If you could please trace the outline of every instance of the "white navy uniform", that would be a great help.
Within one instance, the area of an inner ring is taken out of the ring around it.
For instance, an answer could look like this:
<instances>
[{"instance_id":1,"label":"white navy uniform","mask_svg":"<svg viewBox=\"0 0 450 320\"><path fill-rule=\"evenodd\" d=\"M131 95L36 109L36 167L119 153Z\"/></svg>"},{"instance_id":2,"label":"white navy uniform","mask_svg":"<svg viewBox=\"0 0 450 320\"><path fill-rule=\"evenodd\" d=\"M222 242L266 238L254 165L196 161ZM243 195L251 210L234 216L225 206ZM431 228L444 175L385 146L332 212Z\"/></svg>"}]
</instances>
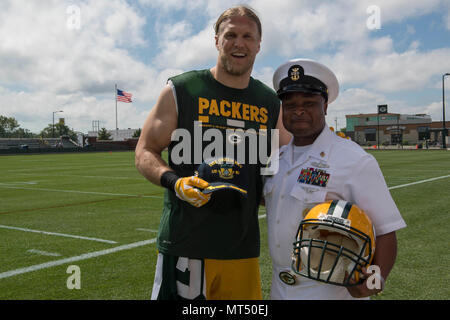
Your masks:
<instances>
[{"instance_id":1,"label":"white navy uniform","mask_svg":"<svg viewBox=\"0 0 450 320\"><path fill-rule=\"evenodd\" d=\"M281 281L279 276L280 272L291 270L291 256L295 239L299 224L308 210L317 204L330 200L345 200L356 204L370 217L374 225L377 236L392 232L406 226L394 201L391 196L381 171L375 158L366 152L357 144L347 139L338 136L327 125L312 145L304 147L296 147L293 143L293 138L288 145L279 148L279 168L276 174L265 179L264 192L267 215L269 247L273 265L273 272L271 292L271 299L353 299L345 287L327 284L296 275L296 285L289 285ZM324 176L320 184L314 185L302 182L301 176L307 172L314 172Z\"/></svg>"},{"instance_id":2,"label":"white navy uniform","mask_svg":"<svg viewBox=\"0 0 450 320\"><path fill-rule=\"evenodd\" d=\"M311 208L320 203L330 200L343 200L353 203L363 210L372 221L376 235L380 236L397 230L406 226L388 189L381 171L375 158L366 152L357 144L349 140L338 136L325 124L321 133L310 146L295 146L292 138L290 143L279 150L279 159L274 158L272 167L279 170L272 176L267 176L263 190L267 212L268 238L273 267L271 299L353 299L345 287L328 284L297 275L293 285L291 277L296 273L291 272L293 245L300 222ZM334 73L327 67L315 61L307 59L293 59L279 66L273 75L273 83L279 97L288 92L302 92L323 95L329 105L337 98L339 91L339 83Z\"/></svg>"}]
</instances>

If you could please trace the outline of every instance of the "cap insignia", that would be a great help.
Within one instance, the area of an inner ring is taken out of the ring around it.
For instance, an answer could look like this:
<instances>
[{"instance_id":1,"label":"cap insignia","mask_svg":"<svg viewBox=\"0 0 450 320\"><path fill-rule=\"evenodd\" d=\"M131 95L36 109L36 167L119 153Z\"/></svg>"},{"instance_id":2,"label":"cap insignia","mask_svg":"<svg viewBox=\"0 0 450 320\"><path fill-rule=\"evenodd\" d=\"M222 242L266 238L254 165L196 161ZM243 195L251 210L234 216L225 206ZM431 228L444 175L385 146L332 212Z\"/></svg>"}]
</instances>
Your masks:
<instances>
[{"instance_id":1,"label":"cap insignia","mask_svg":"<svg viewBox=\"0 0 450 320\"><path fill-rule=\"evenodd\" d=\"M300 78L304 73L304 72L303 68L299 65L294 65L290 67L288 73L289 78L293 81L298 81Z\"/></svg>"}]
</instances>

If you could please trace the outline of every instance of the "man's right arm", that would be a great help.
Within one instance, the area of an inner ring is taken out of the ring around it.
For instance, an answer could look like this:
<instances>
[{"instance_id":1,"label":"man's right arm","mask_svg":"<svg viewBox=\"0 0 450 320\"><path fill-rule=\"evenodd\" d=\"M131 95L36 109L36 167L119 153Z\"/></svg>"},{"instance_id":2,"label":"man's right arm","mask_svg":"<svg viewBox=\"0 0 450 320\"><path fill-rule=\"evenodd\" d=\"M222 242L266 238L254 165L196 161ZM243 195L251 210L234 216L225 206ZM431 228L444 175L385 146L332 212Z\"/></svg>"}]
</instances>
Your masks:
<instances>
[{"instance_id":1,"label":"man's right arm","mask_svg":"<svg viewBox=\"0 0 450 320\"><path fill-rule=\"evenodd\" d=\"M172 132L177 129L178 119L174 95L168 84L162 91L156 104L149 114L144 124L135 152L135 164L138 171L149 181L157 185L161 185L161 177L164 172L172 170L162 158L161 154L164 149L170 145Z\"/></svg>"},{"instance_id":2,"label":"man's right arm","mask_svg":"<svg viewBox=\"0 0 450 320\"><path fill-rule=\"evenodd\" d=\"M151 111L144 124L135 152L135 165L139 172L148 180L154 184L165 187L175 192L177 197L187 202L196 207L200 207L206 204L210 199L211 195L202 193L201 189L206 189L209 185L206 181L194 176L188 177L178 177L176 173L168 166L161 156L162 151L170 144L172 132L177 129L178 121L175 99L170 86L166 86L162 91L158 100L155 106Z\"/></svg>"}]
</instances>

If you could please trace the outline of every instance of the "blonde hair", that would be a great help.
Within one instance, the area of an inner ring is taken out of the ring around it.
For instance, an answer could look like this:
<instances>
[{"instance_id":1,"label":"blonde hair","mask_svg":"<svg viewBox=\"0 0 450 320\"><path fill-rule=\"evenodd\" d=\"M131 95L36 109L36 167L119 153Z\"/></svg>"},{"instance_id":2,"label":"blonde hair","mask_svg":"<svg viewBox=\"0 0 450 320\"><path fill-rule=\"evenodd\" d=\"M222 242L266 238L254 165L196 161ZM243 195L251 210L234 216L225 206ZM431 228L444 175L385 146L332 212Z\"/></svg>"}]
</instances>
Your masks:
<instances>
[{"instance_id":1,"label":"blonde hair","mask_svg":"<svg viewBox=\"0 0 450 320\"><path fill-rule=\"evenodd\" d=\"M261 39L262 33L262 28L261 23L259 18L252 8L249 7L244 5L238 5L240 6L233 7L228 9L221 14L216 22L214 26L216 36L217 35L218 35L220 27L220 24L224 21L232 17L237 16L242 16L247 17L253 20L256 23L259 33Z\"/></svg>"}]
</instances>

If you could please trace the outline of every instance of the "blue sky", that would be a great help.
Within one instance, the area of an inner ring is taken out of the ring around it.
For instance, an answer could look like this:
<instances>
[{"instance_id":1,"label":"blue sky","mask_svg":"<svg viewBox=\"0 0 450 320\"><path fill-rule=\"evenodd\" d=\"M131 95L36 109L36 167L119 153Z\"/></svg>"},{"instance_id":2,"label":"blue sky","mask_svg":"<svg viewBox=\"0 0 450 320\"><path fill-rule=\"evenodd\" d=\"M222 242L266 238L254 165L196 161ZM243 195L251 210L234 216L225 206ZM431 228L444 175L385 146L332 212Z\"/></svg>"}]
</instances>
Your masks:
<instances>
[{"instance_id":1,"label":"blue sky","mask_svg":"<svg viewBox=\"0 0 450 320\"><path fill-rule=\"evenodd\" d=\"M256 59L252 75L272 87L272 74L279 65L290 59L300 57L315 59L325 64L335 72L340 83L340 96L328 109L327 123L334 126L337 117L339 128L344 127L346 114L375 112L377 104L388 104L389 111L406 114L425 113L431 115L434 121L442 121L442 74L450 71L450 2L443 0L382 0L378 1L350 0L325 1L277 0L222 1L218 0L71 0L5 0L0 15L0 35L3 40L0 45L0 115L15 117L23 127L37 133L51 122L53 110L64 110L59 116L64 117L68 125L77 131L86 132L92 128L92 121L99 120L101 128L114 129L115 122L114 83L134 96L133 104L119 103L119 128L140 128L168 77L185 71L212 67L218 58L214 44L213 24L223 10L237 3L245 3L254 8L262 19L263 35L261 50ZM379 9L380 29L369 29L366 22L374 16L366 10L374 5ZM446 95L450 98L450 76L446 81ZM79 27L74 27L74 21L79 21Z\"/></svg>"}]
</instances>

